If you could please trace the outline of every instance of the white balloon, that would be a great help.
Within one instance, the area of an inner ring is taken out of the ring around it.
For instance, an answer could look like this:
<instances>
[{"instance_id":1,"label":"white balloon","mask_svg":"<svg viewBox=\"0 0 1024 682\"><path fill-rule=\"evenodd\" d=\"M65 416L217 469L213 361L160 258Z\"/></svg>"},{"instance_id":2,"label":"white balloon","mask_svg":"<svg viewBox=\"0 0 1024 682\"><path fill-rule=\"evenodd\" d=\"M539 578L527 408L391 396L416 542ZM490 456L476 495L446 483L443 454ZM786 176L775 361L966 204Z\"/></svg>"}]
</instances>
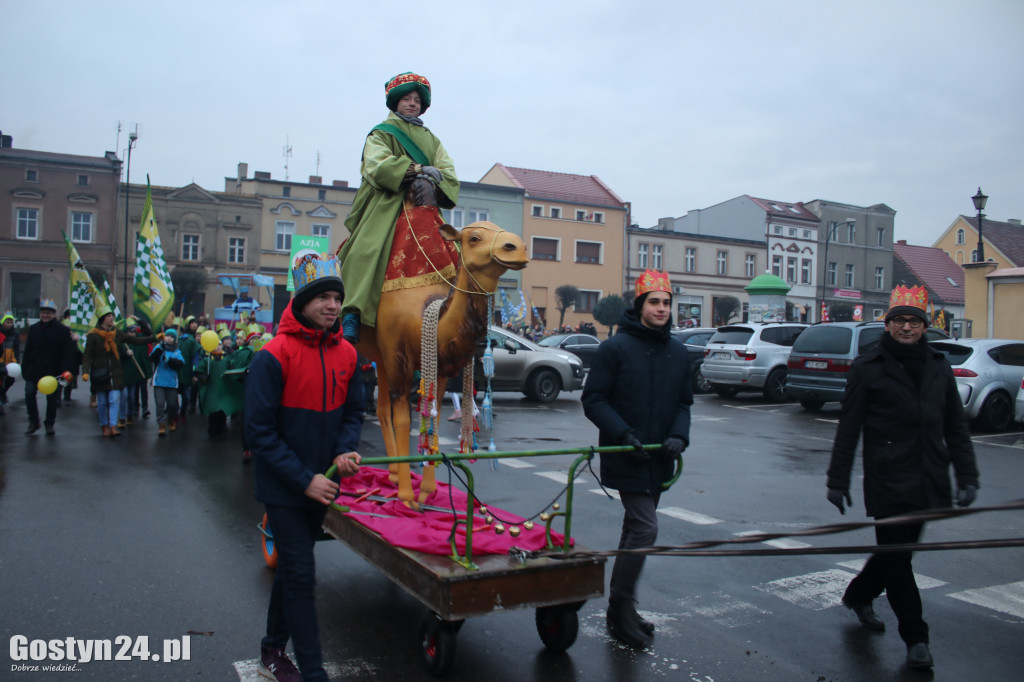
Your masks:
<instances>
[{"instance_id":1,"label":"white balloon","mask_svg":"<svg viewBox=\"0 0 1024 682\"><path fill-rule=\"evenodd\" d=\"M9 377L13 378L17 378L21 376L21 366L17 363L12 362L6 365L6 369Z\"/></svg>"}]
</instances>

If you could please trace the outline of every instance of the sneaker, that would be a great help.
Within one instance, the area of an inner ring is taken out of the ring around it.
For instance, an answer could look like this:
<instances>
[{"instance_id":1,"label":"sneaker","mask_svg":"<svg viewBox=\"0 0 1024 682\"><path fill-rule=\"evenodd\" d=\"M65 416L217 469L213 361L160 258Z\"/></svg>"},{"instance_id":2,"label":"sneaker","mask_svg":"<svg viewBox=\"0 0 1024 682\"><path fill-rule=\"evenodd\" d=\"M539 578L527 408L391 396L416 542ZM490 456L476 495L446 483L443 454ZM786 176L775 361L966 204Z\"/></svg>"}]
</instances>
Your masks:
<instances>
[{"instance_id":1,"label":"sneaker","mask_svg":"<svg viewBox=\"0 0 1024 682\"><path fill-rule=\"evenodd\" d=\"M279 682L301 682L302 678L301 674L285 653L284 649L278 649L262 648L260 661L257 671L260 676Z\"/></svg>"}]
</instances>

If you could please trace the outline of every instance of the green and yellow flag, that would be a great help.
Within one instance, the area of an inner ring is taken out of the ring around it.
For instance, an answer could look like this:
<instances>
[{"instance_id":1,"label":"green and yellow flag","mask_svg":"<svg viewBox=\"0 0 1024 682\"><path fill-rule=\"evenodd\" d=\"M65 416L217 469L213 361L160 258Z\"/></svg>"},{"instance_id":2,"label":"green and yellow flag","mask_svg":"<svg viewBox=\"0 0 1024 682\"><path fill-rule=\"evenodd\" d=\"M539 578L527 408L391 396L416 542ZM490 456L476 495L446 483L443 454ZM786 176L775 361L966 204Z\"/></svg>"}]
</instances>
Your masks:
<instances>
[{"instance_id":1,"label":"green and yellow flag","mask_svg":"<svg viewBox=\"0 0 1024 682\"><path fill-rule=\"evenodd\" d=\"M151 192L147 175L147 192L140 224L140 231L137 246L137 257L134 282L134 308L137 315L144 317L154 331L161 329L166 318L173 308L174 298L174 290L160 242L152 204Z\"/></svg>"},{"instance_id":2,"label":"green and yellow flag","mask_svg":"<svg viewBox=\"0 0 1024 682\"><path fill-rule=\"evenodd\" d=\"M79 335L79 345L84 348L85 336L96 324L100 316L109 312L115 312L115 318L120 319L120 312L105 280L102 292L92 280L75 247L62 230L71 266L71 275L69 281L69 306L70 314L69 327Z\"/></svg>"}]
</instances>

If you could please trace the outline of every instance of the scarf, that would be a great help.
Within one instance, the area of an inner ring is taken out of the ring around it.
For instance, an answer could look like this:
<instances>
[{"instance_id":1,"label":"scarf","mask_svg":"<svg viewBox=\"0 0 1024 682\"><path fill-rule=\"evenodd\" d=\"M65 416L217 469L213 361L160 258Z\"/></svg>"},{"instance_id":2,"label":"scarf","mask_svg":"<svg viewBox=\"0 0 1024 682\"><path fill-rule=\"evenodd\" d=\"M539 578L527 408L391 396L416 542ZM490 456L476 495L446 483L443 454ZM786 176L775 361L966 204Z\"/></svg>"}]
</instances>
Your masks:
<instances>
[{"instance_id":1,"label":"scarf","mask_svg":"<svg viewBox=\"0 0 1024 682\"><path fill-rule=\"evenodd\" d=\"M918 343L910 346L900 343L894 339L886 331L881 338L881 347L905 368L916 386L920 388L923 378L925 364L929 350L924 335Z\"/></svg>"},{"instance_id":2,"label":"scarf","mask_svg":"<svg viewBox=\"0 0 1024 682\"><path fill-rule=\"evenodd\" d=\"M421 118L417 117L409 117L401 114L397 112L393 112L397 116L408 123L419 126L423 127L423 122Z\"/></svg>"},{"instance_id":3,"label":"scarf","mask_svg":"<svg viewBox=\"0 0 1024 682\"><path fill-rule=\"evenodd\" d=\"M104 349L113 355L115 359L119 359L119 355L115 339L116 334L116 330L106 331L97 328L93 328L90 333L95 333L104 339Z\"/></svg>"}]
</instances>

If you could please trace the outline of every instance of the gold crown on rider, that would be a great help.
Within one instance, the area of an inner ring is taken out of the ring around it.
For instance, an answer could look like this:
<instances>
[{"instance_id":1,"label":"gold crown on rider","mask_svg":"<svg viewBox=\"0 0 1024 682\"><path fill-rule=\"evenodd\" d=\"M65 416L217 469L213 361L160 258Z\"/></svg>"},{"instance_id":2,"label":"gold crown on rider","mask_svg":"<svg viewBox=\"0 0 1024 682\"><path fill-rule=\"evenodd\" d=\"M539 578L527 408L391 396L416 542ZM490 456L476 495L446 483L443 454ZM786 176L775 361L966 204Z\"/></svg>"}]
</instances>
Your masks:
<instances>
[{"instance_id":1,"label":"gold crown on rider","mask_svg":"<svg viewBox=\"0 0 1024 682\"><path fill-rule=\"evenodd\" d=\"M648 269L635 281L635 291L637 297L652 291L662 291L672 293L672 288L668 273Z\"/></svg>"},{"instance_id":2,"label":"gold crown on rider","mask_svg":"<svg viewBox=\"0 0 1024 682\"><path fill-rule=\"evenodd\" d=\"M340 278L340 265L336 256L328 253L305 253L297 258L293 266L293 277L294 287L296 291L316 280L326 277Z\"/></svg>"},{"instance_id":3,"label":"gold crown on rider","mask_svg":"<svg viewBox=\"0 0 1024 682\"><path fill-rule=\"evenodd\" d=\"M891 291L889 308L885 316L886 323L893 317L899 315L914 315L928 322L927 308L928 304L928 294L925 286L915 286L911 287L897 286Z\"/></svg>"}]
</instances>

